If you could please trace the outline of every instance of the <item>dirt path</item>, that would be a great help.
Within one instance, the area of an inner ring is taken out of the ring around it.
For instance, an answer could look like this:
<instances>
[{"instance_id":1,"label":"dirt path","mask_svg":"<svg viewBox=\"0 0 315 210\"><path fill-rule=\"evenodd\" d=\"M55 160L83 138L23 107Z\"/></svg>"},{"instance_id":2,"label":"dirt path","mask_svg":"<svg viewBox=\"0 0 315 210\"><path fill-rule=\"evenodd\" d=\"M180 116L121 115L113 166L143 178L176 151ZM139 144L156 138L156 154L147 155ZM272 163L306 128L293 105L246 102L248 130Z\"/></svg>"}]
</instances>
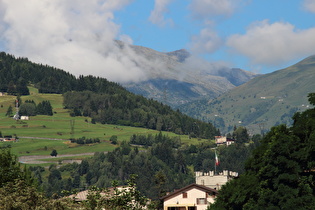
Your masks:
<instances>
[{"instance_id":1,"label":"dirt path","mask_svg":"<svg viewBox=\"0 0 315 210\"><path fill-rule=\"evenodd\" d=\"M37 139L52 140L56 140L60 141L58 140L63 141L70 141L70 139L64 139L52 138L38 137L33 137L19 136L20 139Z\"/></svg>"},{"instance_id":2,"label":"dirt path","mask_svg":"<svg viewBox=\"0 0 315 210\"><path fill-rule=\"evenodd\" d=\"M40 159L50 159L52 160L56 158L49 155L33 155L28 156L23 156L19 157L19 162L26 164L34 164L51 163L58 163L58 160L54 161L43 161ZM57 158L64 157L68 157L85 156L92 156L95 154L93 153L83 153L79 154L70 154L58 155ZM66 163L77 162L82 162L79 160L65 160L62 162Z\"/></svg>"}]
</instances>

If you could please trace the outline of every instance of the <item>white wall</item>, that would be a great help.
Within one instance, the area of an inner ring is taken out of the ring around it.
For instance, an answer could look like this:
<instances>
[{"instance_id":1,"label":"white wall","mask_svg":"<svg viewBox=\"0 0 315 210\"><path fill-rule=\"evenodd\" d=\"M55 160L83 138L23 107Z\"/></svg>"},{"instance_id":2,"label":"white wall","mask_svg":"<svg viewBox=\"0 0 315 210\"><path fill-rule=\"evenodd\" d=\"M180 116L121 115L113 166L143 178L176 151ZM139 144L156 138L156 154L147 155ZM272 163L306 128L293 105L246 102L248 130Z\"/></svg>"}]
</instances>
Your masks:
<instances>
[{"instance_id":1,"label":"white wall","mask_svg":"<svg viewBox=\"0 0 315 210\"><path fill-rule=\"evenodd\" d=\"M208 202L213 203L214 203L214 197L210 196L206 199L206 204L202 205L201 204L197 205L197 198L206 198L206 192L203 191L196 188L192 188L192 189L187 190L187 198L183 198L182 191L180 193L173 197L171 197L166 200L164 200L164 209L167 210L167 207L173 206L171 207L179 206L177 207L184 206L197 206L197 210L206 210L208 205Z\"/></svg>"}]
</instances>

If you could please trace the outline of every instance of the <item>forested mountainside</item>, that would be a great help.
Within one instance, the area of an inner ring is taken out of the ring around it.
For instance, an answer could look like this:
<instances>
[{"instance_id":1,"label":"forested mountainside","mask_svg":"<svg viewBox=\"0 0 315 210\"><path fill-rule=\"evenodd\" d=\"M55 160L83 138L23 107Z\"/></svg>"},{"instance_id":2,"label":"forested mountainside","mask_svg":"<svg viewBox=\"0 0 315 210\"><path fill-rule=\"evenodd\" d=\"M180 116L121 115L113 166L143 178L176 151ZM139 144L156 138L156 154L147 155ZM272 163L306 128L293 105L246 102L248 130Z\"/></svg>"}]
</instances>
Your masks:
<instances>
[{"instance_id":1,"label":"forested mountainside","mask_svg":"<svg viewBox=\"0 0 315 210\"><path fill-rule=\"evenodd\" d=\"M311 106L307 99L307 94L315 90L315 56L311 56L287 68L270 73L265 75L261 75L240 86L233 89L223 94L219 97L213 100L204 100L192 103L179 108L184 113L202 120L211 122L224 133L232 131L235 125L246 126L251 133L265 132L275 125L282 124L292 125L292 115L298 111L304 111Z\"/></svg>"},{"instance_id":2,"label":"forested mountainside","mask_svg":"<svg viewBox=\"0 0 315 210\"><path fill-rule=\"evenodd\" d=\"M31 62L26 58L16 58L12 55L7 54L4 52L0 52L0 92L7 92L13 95L23 95L27 94L27 91L21 91L19 87L21 86L25 87L26 85L31 84L38 88L40 93L56 93L61 94L70 91L79 91L88 90L101 93L109 93L111 94L121 92L127 92L125 89L116 83L108 81L104 78L89 76L77 78L66 71L49 66Z\"/></svg>"},{"instance_id":3,"label":"forested mountainside","mask_svg":"<svg viewBox=\"0 0 315 210\"><path fill-rule=\"evenodd\" d=\"M105 78L90 76L80 76L78 78L62 70L51 67L33 63L24 58L15 58L14 56L0 53L0 91L13 95L25 95L29 94L27 85L33 85L38 89L40 93L57 93L64 94L64 104L65 108L73 109L72 116L90 116L94 122L106 123L135 126L149 128L159 130L175 132L179 134L187 134L196 137L212 139L216 135L221 133L212 124L203 122L192 118L177 111L172 110L169 106L164 105L156 101L147 99L129 92L117 83L107 81Z\"/></svg>"}]
</instances>

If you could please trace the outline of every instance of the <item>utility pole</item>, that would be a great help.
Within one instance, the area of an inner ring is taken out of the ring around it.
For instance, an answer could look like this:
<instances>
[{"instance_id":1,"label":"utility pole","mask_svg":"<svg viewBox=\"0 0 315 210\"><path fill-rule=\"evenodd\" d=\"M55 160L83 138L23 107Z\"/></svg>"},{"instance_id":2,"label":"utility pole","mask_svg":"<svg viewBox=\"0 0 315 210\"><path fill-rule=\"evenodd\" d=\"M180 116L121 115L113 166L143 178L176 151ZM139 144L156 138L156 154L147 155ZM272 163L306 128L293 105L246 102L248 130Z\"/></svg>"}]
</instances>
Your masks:
<instances>
[{"instance_id":1,"label":"utility pole","mask_svg":"<svg viewBox=\"0 0 315 210\"><path fill-rule=\"evenodd\" d=\"M70 120L70 124L71 130L70 135L71 133L71 137L73 140L74 130L75 120L73 119L74 120Z\"/></svg>"}]
</instances>

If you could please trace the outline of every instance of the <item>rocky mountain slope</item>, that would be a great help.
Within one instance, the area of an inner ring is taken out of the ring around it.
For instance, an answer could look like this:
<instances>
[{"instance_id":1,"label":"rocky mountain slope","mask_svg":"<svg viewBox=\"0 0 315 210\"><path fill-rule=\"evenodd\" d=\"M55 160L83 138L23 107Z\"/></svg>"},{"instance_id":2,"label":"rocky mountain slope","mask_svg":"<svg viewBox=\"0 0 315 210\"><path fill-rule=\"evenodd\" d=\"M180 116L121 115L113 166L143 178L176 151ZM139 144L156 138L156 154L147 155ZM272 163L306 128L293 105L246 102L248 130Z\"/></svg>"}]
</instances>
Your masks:
<instances>
[{"instance_id":1,"label":"rocky mountain slope","mask_svg":"<svg viewBox=\"0 0 315 210\"><path fill-rule=\"evenodd\" d=\"M230 132L234 126L247 126L248 130L254 133L263 132L273 126L279 124L291 124L293 114L298 111L303 111L310 107L307 96L311 92L315 92L315 55L309 57L290 67L270 73L265 75L261 75L238 87L221 95L221 96L213 100L203 100L194 102L180 107L180 110L189 115L211 122L223 132Z\"/></svg>"},{"instance_id":2,"label":"rocky mountain slope","mask_svg":"<svg viewBox=\"0 0 315 210\"><path fill-rule=\"evenodd\" d=\"M152 49L144 47L132 45L127 45L121 42L117 42L122 50L127 47L131 49L139 56L143 58L143 62L139 62L139 58L137 65L142 67L145 71L146 77L139 81L122 84L125 88L134 93L140 94L148 98L154 99L169 105L175 108L183 104L197 100L204 99L212 99L233 88L248 81L258 75L236 68L228 68L223 65L215 64L211 64L192 57L189 52L183 49L172 52L165 53L156 51ZM150 65L146 65L146 62L150 62Z\"/></svg>"}]
</instances>

